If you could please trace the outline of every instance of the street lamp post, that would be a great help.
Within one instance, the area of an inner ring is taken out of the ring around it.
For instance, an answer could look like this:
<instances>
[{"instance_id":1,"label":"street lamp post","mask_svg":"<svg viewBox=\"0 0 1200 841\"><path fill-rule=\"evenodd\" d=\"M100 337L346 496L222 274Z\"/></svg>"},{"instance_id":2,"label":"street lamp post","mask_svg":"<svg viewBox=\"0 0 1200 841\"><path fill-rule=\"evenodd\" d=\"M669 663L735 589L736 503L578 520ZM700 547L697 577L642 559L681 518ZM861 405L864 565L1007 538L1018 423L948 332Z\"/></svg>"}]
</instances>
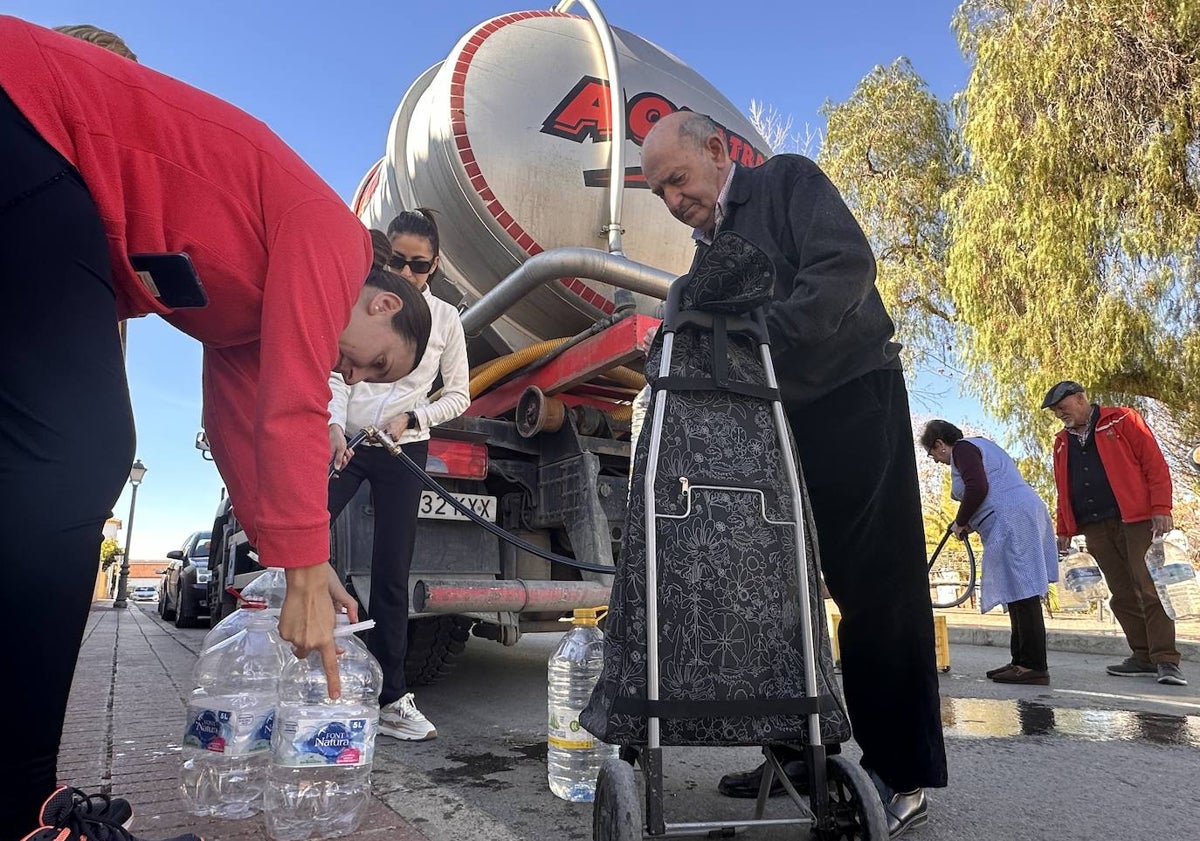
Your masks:
<instances>
[{"instance_id":1,"label":"street lamp post","mask_svg":"<svg viewBox=\"0 0 1200 841\"><path fill-rule=\"evenodd\" d=\"M117 609L127 609L127 591L133 527L138 488L148 470L144 464L138 458L132 466L129 478L132 488L132 492L128 526L126 534L126 542L120 569L117 594L113 606Z\"/></svg>"}]
</instances>

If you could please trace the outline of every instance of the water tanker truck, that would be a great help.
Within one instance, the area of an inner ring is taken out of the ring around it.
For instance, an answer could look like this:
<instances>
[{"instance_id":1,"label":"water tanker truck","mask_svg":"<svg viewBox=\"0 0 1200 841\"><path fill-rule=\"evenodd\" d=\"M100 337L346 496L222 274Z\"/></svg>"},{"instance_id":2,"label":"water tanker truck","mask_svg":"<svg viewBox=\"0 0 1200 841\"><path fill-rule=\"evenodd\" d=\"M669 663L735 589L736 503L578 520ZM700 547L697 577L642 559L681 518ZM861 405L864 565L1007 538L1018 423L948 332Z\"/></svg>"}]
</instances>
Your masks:
<instances>
[{"instance_id":1,"label":"water tanker truck","mask_svg":"<svg viewBox=\"0 0 1200 841\"><path fill-rule=\"evenodd\" d=\"M688 232L647 188L638 163L640 145L658 117L682 108L708 114L723 128L732 159L750 167L762 161L768 147L749 121L709 83L663 48L608 23L594 2L564 2L551 9L503 14L469 29L445 58L414 81L396 109L380 159L367 172L353 197L353 208L367 226L382 229L401 210L430 206L440 212L441 271L429 282L433 293L458 307L468 340L472 404L464 416L432 431L427 472L474 513L540 549L594 566L611 567L621 544L629 467L631 402L645 383L641 368L669 282L688 268L694 246ZM483 529L431 490L421 500L411 580L413 599L406 673L414 686L437 680L471 635L511 645L527 632L562 630L558 620L573 608L605 604L611 576L551 560ZM227 588L240 588L261 569L227 502L221 505L214 526L209 606L215 619L235 607ZM366 484L333 526L332 560L369 611L373 511Z\"/></svg>"}]
</instances>

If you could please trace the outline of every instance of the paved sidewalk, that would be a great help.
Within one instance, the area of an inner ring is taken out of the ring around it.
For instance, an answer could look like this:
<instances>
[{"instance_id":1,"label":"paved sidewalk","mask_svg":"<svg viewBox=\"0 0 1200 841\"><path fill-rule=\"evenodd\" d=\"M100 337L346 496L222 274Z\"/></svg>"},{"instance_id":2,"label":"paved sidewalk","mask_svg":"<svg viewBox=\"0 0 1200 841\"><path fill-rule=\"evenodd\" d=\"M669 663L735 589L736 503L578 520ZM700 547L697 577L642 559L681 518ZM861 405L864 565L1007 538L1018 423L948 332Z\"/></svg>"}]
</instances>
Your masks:
<instances>
[{"instance_id":1,"label":"paved sidewalk","mask_svg":"<svg viewBox=\"0 0 1200 841\"><path fill-rule=\"evenodd\" d=\"M1048 650L1111 656L1120 659L1129 656L1130 650L1120 627L1106 610L1103 620L1095 614L1057 612L1052 619L1043 611L1047 633ZM982 615L977 610L962 607L934 611L946 616L951 644L968 644L1009 648L1010 624L1008 615L999 608ZM1176 622L1176 645L1185 662L1200 663L1200 621Z\"/></svg>"},{"instance_id":2,"label":"paved sidewalk","mask_svg":"<svg viewBox=\"0 0 1200 841\"><path fill-rule=\"evenodd\" d=\"M186 698L192 688L188 683L201 639L196 635L177 634L132 601L127 611L112 610L110 602L96 602L92 607L75 675L59 758L59 780L89 792L107 793L130 798L135 810L133 830L139 838L155 841L190 830L210 841L262 841L268 838L260 818L234 822L194 818L183 811L177 787ZM362 830L347 838L363 841L424 841L428 839L376 798Z\"/></svg>"}]
</instances>

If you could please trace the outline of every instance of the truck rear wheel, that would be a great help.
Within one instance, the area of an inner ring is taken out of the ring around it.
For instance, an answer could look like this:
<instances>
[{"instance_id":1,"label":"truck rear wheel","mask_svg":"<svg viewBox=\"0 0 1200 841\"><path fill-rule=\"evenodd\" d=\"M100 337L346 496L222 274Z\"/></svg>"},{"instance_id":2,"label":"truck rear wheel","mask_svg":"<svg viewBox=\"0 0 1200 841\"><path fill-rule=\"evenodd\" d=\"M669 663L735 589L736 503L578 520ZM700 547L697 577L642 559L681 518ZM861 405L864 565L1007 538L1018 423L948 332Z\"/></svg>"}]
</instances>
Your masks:
<instances>
[{"instance_id":1,"label":"truck rear wheel","mask_svg":"<svg viewBox=\"0 0 1200 841\"><path fill-rule=\"evenodd\" d=\"M453 659L465 650L473 620L455 615L437 615L411 618L408 625L408 644L405 662L405 679L408 686L426 686L437 682L451 672Z\"/></svg>"}]
</instances>

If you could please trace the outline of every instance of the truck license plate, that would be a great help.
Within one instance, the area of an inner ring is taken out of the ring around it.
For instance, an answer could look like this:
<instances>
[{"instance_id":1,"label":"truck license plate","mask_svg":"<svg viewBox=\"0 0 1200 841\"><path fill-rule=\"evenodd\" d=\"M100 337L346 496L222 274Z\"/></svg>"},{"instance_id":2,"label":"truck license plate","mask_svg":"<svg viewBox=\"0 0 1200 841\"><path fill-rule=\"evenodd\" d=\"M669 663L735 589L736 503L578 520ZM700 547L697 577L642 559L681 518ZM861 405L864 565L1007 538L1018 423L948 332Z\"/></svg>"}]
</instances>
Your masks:
<instances>
[{"instance_id":1,"label":"truck license plate","mask_svg":"<svg viewBox=\"0 0 1200 841\"><path fill-rule=\"evenodd\" d=\"M417 514L421 518L437 519L466 520L469 519L450 505L445 499L435 492L426 490L422 494ZM491 522L496 522L497 498L493 496L464 494L456 494L455 498L479 516Z\"/></svg>"}]
</instances>

